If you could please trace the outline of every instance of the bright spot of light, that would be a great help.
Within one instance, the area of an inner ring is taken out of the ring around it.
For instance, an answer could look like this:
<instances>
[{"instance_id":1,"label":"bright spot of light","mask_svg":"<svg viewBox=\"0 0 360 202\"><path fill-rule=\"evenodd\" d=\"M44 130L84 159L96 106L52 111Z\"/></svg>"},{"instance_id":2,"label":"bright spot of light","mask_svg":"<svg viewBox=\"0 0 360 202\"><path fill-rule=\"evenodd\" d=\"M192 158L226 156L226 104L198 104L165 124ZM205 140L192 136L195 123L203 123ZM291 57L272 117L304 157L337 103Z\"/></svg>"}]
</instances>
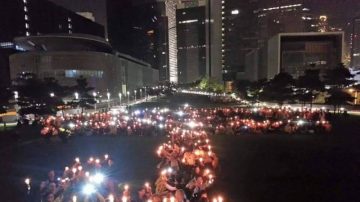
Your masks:
<instances>
[{"instance_id":1,"label":"bright spot of light","mask_svg":"<svg viewBox=\"0 0 360 202\"><path fill-rule=\"evenodd\" d=\"M187 124L190 128L194 128L198 125L194 122L192 121Z\"/></svg>"},{"instance_id":2,"label":"bright spot of light","mask_svg":"<svg viewBox=\"0 0 360 202\"><path fill-rule=\"evenodd\" d=\"M71 129L75 128L75 124L73 123L69 123L69 125L68 125Z\"/></svg>"},{"instance_id":3,"label":"bright spot of light","mask_svg":"<svg viewBox=\"0 0 360 202\"><path fill-rule=\"evenodd\" d=\"M95 183L98 184L102 183L104 181L105 177L102 173L96 173L95 175L90 177L90 181Z\"/></svg>"},{"instance_id":4,"label":"bright spot of light","mask_svg":"<svg viewBox=\"0 0 360 202\"><path fill-rule=\"evenodd\" d=\"M93 184L85 184L82 190L82 193L88 195L90 195L96 192L96 188L95 187Z\"/></svg>"}]
</instances>

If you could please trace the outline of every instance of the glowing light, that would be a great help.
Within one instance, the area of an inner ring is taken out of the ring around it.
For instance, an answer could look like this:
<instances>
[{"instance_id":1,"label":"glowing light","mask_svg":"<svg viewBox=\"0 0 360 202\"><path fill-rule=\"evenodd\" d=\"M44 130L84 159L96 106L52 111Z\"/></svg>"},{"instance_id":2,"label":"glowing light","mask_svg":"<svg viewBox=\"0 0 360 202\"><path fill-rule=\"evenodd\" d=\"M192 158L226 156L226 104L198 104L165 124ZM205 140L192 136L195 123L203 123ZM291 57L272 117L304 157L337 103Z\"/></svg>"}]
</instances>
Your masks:
<instances>
[{"instance_id":1,"label":"glowing light","mask_svg":"<svg viewBox=\"0 0 360 202\"><path fill-rule=\"evenodd\" d=\"M83 188L82 189L82 193L86 195L90 195L96 192L96 189L94 185L92 184L85 184Z\"/></svg>"},{"instance_id":2,"label":"glowing light","mask_svg":"<svg viewBox=\"0 0 360 202\"><path fill-rule=\"evenodd\" d=\"M31 182L30 178L26 178L24 182L25 182L26 185L30 185L30 181Z\"/></svg>"},{"instance_id":3,"label":"glowing light","mask_svg":"<svg viewBox=\"0 0 360 202\"><path fill-rule=\"evenodd\" d=\"M110 202L114 202L115 199L113 195L111 193L108 197L108 201Z\"/></svg>"},{"instance_id":4,"label":"glowing light","mask_svg":"<svg viewBox=\"0 0 360 202\"><path fill-rule=\"evenodd\" d=\"M192 121L187 124L190 128L194 128L198 125L194 122Z\"/></svg>"},{"instance_id":5,"label":"glowing light","mask_svg":"<svg viewBox=\"0 0 360 202\"><path fill-rule=\"evenodd\" d=\"M75 128L75 124L73 123L69 123L68 127L69 125L69 128L74 129Z\"/></svg>"},{"instance_id":6,"label":"glowing light","mask_svg":"<svg viewBox=\"0 0 360 202\"><path fill-rule=\"evenodd\" d=\"M100 184L105 180L105 176L101 173L96 173L94 176L90 177L90 181L96 183L96 184Z\"/></svg>"}]
</instances>

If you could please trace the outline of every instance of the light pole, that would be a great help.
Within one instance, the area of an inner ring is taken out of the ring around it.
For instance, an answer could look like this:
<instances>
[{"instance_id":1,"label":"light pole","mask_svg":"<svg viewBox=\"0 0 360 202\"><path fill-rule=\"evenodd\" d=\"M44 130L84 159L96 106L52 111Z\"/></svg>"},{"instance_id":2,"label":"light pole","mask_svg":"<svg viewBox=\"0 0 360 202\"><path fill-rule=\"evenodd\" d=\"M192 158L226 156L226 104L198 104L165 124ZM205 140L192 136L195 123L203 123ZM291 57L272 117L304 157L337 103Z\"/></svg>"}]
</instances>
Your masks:
<instances>
[{"instance_id":1,"label":"light pole","mask_svg":"<svg viewBox=\"0 0 360 202\"><path fill-rule=\"evenodd\" d=\"M94 108L96 113L97 107L97 103L96 96L97 96L96 92L93 92L93 96L95 101Z\"/></svg>"},{"instance_id":2,"label":"light pole","mask_svg":"<svg viewBox=\"0 0 360 202\"><path fill-rule=\"evenodd\" d=\"M142 89L140 89L140 100L142 97Z\"/></svg>"},{"instance_id":3,"label":"light pole","mask_svg":"<svg viewBox=\"0 0 360 202\"><path fill-rule=\"evenodd\" d=\"M108 106L109 110L110 108L110 96L111 96L110 92L107 92Z\"/></svg>"},{"instance_id":4,"label":"light pole","mask_svg":"<svg viewBox=\"0 0 360 202\"><path fill-rule=\"evenodd\" d=\"M136 97L136 95L137 91L135 89L134 91L135 103L137 98Z\"/></svg>"},{"instance_id":5,"label":"light pole","mask_svg":"<svg viewBox=\"0 0 360 202\"><path fill-rule=\"evenodd\" d=\"M74 94L76 100L79 100L79 94L80 93L76 92ZM78 107L79 108L80 101L77 105L77 111L76 109L77 113L79 113L78 109L79 111Z\"/></svg>"},{"instance_id":6,"label":"light pole","mask_svg":"<svg viewBox=\"0 0 360 202\"><path fill-rule=\"evenodd\" d=\"M127 91L127 95L128 103L129 105L130 99L130 93L131 92Z\"/></svg>"},{"instance_id":7,"label":"light pole","mask_svg":"<svg viewBox=\"0 0 360 202\"><path fill-rule=\"evenodd\" d=\"M20 110L19 109L18 101L19 95L18 91L14 91L14 94L15 106L14 106L16 111ZM4 123L5 125L5 122Z\"/></svg>"},{"instance_id":8,"label":"light pole","mask_svg":"<svg viewBox=\"0 0 360 202\"><path fill-rule=\"evenodd\" d=\"M120 92L119 94L119 98L120 102L119 105L121 105L122 98L122 94Z\"/></svg>"},{"instance_id":9,"label":"light pole","mask_svg":"<svg viewBox=\"0 0 360 202\"><path fill-rule=\"evenodd\" d=\"M74 94L76 100L80 99L79 98L79 94L80 93L76 92Z\"/></svg>"}]
</instances>

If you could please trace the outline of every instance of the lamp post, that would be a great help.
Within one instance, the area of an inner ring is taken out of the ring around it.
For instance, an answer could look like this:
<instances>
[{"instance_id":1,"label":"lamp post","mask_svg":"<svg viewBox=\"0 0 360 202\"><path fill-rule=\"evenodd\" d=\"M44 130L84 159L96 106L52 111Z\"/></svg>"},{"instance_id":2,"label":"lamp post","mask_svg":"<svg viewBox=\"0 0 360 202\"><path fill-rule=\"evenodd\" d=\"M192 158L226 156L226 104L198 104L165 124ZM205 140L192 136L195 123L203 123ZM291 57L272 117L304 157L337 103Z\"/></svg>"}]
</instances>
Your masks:
<instances>
[{"instance_id":1,"label":"lamp post","mask_svg":"<svg viewBox=\"0 0 360 202\"><path fill-rule=\"evenodd\" d=\"M76 92L74 94L76 100L79 100L79 94L80 93ZM78 111L79 109L78 110L79 106L80 103L78 103L77 106L77 110L76 110L78 114L80 112Z\"/></svg>"},{"instance_id":2,"label":"lamp post","mask_svg":"<svg viewBox=\"0 0 360 202\"><path fill-rule=\"evenodd\" d=\"M119 105L121 105L122 98L122 94L120 92L119 94L119 101L120 101Z\"/></svg>"},{"instance_id":3,"label":"lamp post","mask_svg":"<svg viewBox=\"0 0 360 202\"><path fill-rule=\"evenodd\" d=\"M140 100L142 97L142 89L140 89Z\"/></svg>"},{"instance_id":4,"label":"lamp post","mask_svg":"<svg viewBox=\"0 0 360 202\"><path fill-rule=\"evenodd\" d=\"M76 92L74 94L76 100L80 99L79 98L79 94L80 93Z\"/></svg>"},{"instance_id":5,"label":"lamp post","mask_svg":"<svg viewBox=\"0 0 360 202\"><path fill-rule=\"evenodd\" d=\"M18 101L19 95L18 91L14 91L14 94L15 106L14 105L16 112L20 109L19 108ZM4 123L5 125L5 122Z\"/></svg>"},{"instance_id":6,"label":"lamp post","mask_svg":"<svg viewBox=\"0 0 360 202\"><path fill-rule=\"evenodd\" d=\"M131 92L127 91L127 95L128 103L129 105L130 99L130 93Z\"/></svg>"},{"instance_id":7,"label":"lamp post","mask_svg":"<svg viewBox=\"0 0 360 202\"><path fill-rule=\"evenodd\" d=\"M96 96L97 96L96 92L93 92L93 96L95 101L94 107L95 113L97 109L97 103Z\"/></svg>"},{"instance_id":8,"label":"lamp post","mask_svg":"<svg viewBox=\"0 0 360 202\"><path fill-rule=\"evenodd\" d=\"M110 92L107 92L108 106L109 110L110 108L110 96L111 96Z\"/></svg>"},{"instance_id":9,"label":"lamp post","mask_svg":"<svg viewBox=\"0 0 360 202\"><path fill-rule=\"evenodd\" d=\"M137 91L135 89L134 91L135 103L137 98L136 95Z\"/></svg>"}]
</instances>

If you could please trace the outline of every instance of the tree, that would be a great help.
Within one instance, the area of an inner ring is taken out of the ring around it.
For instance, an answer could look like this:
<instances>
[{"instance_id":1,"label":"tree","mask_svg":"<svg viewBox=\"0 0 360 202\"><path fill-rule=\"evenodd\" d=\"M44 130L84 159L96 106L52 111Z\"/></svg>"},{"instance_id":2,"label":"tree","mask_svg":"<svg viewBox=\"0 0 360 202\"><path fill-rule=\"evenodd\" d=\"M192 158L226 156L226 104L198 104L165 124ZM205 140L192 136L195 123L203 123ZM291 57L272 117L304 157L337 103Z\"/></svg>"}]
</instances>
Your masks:
<instances>
[{"instance_id":1,"label":"tree","mask_svg":"<svg viewBox=\"0 0 360 202\"><path fill-rule=\"evenodd\" d=\"M15 79L15 84L13 87L18 93L17 103L20 107L19 114L21 115L30 114L41 115L50 114L54 114L57 112L58 106L62 104L62 98L55 95L50 85L49 87L44 80L38 79L36 75L31 73L25 73L19 75L17 79Z\"/></svg>"},{"instance_id":2,"label":"tree","mask_svg":"<svg viewBox=\"0 0 360 202\"><path fill-rule=\"evenodd\" d=\"M200 82L198 86L201 90L213 92L220 93L224 92L224 88L223 84L217 81L216 79L212 78L204 77Z\"/></svg>"},{"instance_id":3,"label":"tree","mask_svg":"<svg viewBox=\"0 0 360 202\"><path fill-rule=\"evenodd\" d=\"M330 95L327 99L326 97L326 103L333 106L334 112L335 113L342 105L346 105L354 101L354 96L353 98L350 94L343 90L338 88L335 88L330 90Z\"/></svg>"},{"instance_id":4,"label":"tree","mask_svg":"<svg viewBox=\"0 0 360 202\"><path fill-rule=\"evenodd\" d=\"M3 86L1 87L0 88L0 114L2 113L6 113L7 111L7 109L9 105L9 100L11 99L12 95L9 90L9 89Z\"/></svg>"},{"instance_id":5,"label":"tree","mask_svg":"<svg viewBox=\"0 0 360 202\"><path fill-rule=\"evenodd\" d=\"M76 80L77 84L77 85L72 87L72 91L78 95L75 97L74 95L74 99L69 103L71 106L80 107L83 112L84 107L85 108L92 108L93 106L96 102L95 98L91 95L90 96L90 91L94 90L94 88L88 86L88 84L87 79L82 76L81 76Z\"/></svg>"},{"instance_id":6,"label":"tree","mask_svg":"<svg viewBox=\"0 0 360 202\"><path fill-rule=\"evenodd\" d=\"M259 96L261 100L265 101L274 102L278 103L279 105L283 105L285 101L289 101L293 99L293 90L294 80L292 76L287 73L282 72L278 74L274 77L274 78L265 84Z\"/></svg>"},{"instance_id":7,"label":"tree","mask_svg":"<svg viewBox=\"0 0 360 202\"><path fill-rule=\"evenodd\" d=\"M320 91L324 89L324 83L320 80L320 76L319 75L320 71L318 70L309 69L305 71L305 75L299 77L296 83L297 91L297 97L304 105L308 102L312 105L313 100L315 96L319 94Z\"/></svg>"},{"instance_id":8,"label":"tree","mask_svg":"<svg viewBox=\"0 0 360 202\"><path fill-rule=\"evenodd\" d=\"M325 77L326 81L326 84L332 86L336 88L343 88L355 82L352 80L354 76L353 73L352 75L348 68L345 67L343 63L340 63L336 68L328 70L326 73Z\"/></svg>"},{"instance_id":9,"label":"tree","mask_svg":"<svg viewBox=\"0 0 360 202\"><path fill-rule=\"evenodd\" d=\"M247 99L254 102L258 102L261 94L263 91L263 87L264 89L265 84L267 84L267 80L265 79L264 79L257 81L253 82L247 87L246 92L246 99Z\"/></svg>"},{"instance_id":10,"label":"tree","mask_svg":"<svg viewBox=\"0 0 360 202\"><path fill-rule=\"evenodd\" d=\"M238 93L239 93L240 97L245 99L246 97L247 99L247 91L249 87L252 83L248 80L240 80L235 82L235 88Z\"/></svg>"},{"instance_id":11,"label":"tree","mask_svg":"<svg viewBox=\"0 0 360 202\"><path fill-rule=\"evenodd\" d=\"M334 114L338 108L342 105L346 105L353 101L354 99L351 95L343 90L346 87L355 82L353 79L354 75L351 73L349 69L345 67L343 63L340 63L337 67L328 71L325 78L326 78L326 83L332 87L328 90L329 97L325 99L327 103L333 105L334 107Z\"/></svg>"}]
</instances>

